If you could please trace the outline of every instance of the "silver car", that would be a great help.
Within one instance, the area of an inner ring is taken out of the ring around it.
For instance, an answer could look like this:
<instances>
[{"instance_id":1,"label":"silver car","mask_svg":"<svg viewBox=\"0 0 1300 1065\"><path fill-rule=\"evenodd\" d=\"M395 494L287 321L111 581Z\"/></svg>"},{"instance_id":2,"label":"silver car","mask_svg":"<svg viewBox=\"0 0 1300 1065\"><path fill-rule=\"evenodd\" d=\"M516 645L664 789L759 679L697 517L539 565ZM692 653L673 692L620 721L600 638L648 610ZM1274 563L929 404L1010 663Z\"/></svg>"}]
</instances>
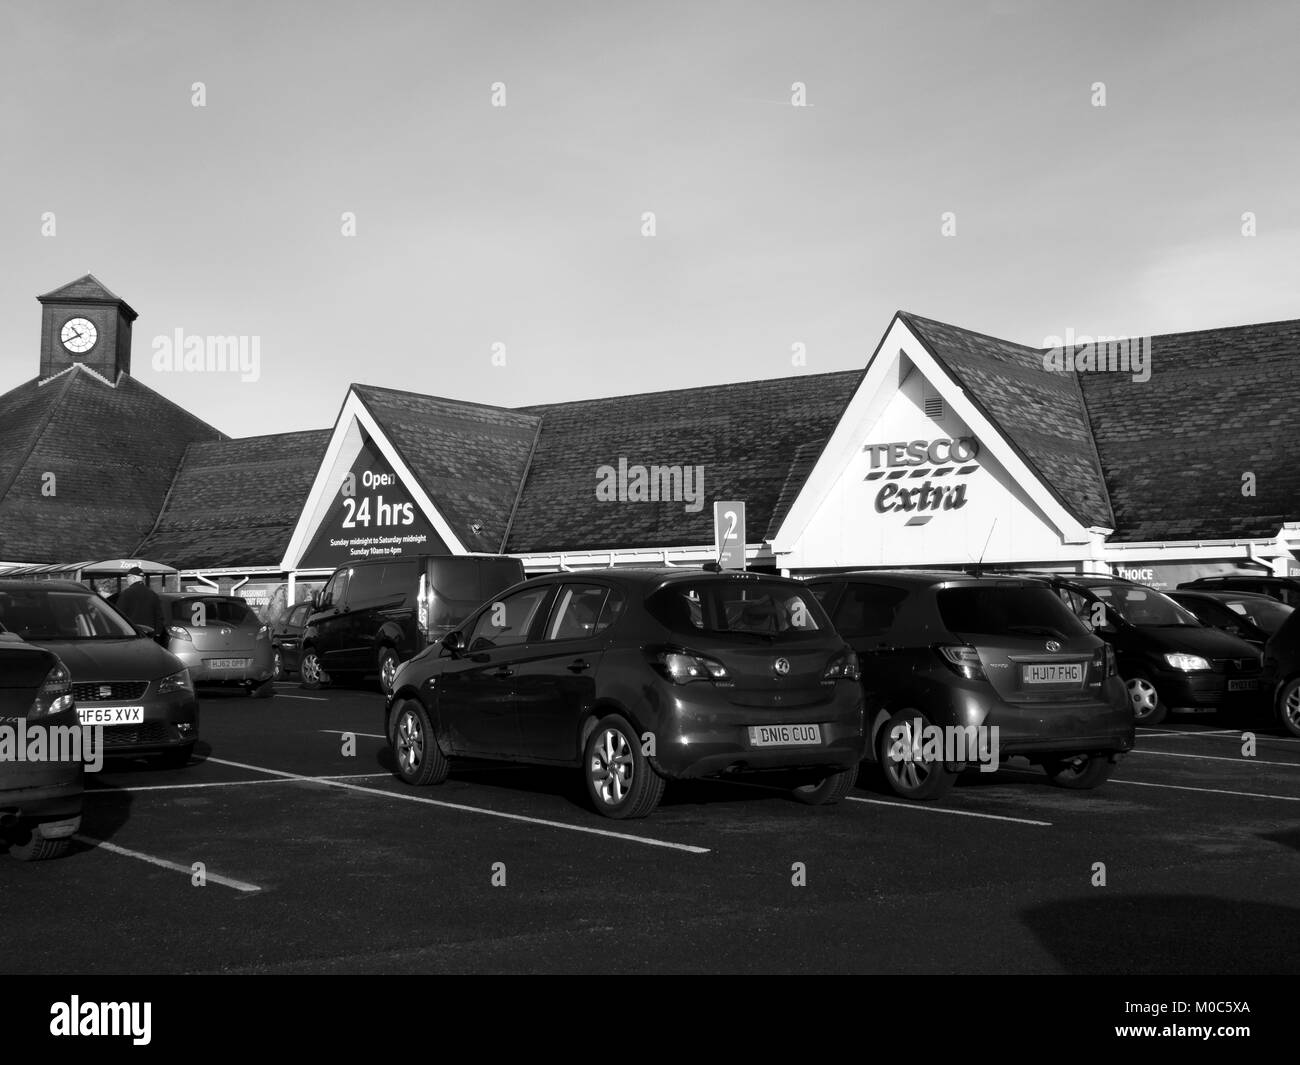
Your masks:
<instances>
[{"instance_id":1,"label":"silver car","mask_svg":"<svg viewBox=\"0 0 1300 1065\"><path fill-rule=\"evenodd\" d=\"M196 592L192 593L160 593L167 622L166 647L186 665L196 686L205 685L237 686L245 689L254 697L273 696L274 663L270 626L263 623L243 599L233 596Z\"/></svg>"}]
</instances>

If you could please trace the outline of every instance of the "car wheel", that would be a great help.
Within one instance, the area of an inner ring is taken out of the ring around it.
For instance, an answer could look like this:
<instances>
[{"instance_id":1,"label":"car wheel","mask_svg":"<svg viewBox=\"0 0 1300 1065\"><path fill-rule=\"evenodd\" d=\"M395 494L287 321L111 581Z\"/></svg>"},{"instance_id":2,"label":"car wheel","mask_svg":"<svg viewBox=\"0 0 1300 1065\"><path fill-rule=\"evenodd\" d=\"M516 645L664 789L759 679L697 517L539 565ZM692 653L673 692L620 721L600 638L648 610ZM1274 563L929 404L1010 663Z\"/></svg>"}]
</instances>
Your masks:
<instances>
[{"instance_id":1,"label":"car wheel","mask_svg":"<svg viewBox=\"0 0 1300 1065\"><path fill-rule=\"evenodd\" d=\"M400 664L397 654L394 649L386 647L379 652L378 661L378 670L381 688L386 695L391 695L393 691L393 682Z\"/></svg>"},{"instance_id":2,"label":"car wheel","mask_svg":"<svg viewBox=\"0 0 1300 1065\"><path fill-rule=\"evenodd\" d=\"M859 767L855 767L830 774L819 783L801 786L794 789L792 794L797 801L810 805L830 805L838 802L849 794L856 783Z\"/></svg>"},{"instance_id":3,"label":"car wheel","mask_svg":"<svg viewBox=\"0 0 1300 1065\"><path fill-rule=\"evenodd\" d=\"M1087 790L1095 788L1103 783L1111 776L1116 764L1107 754L1083 754L1044 761L1043 767L1052 783L1060 787L1075 790Z\"/></svg>"},{"instance_id":4,"label":"car wheel","mask_svg":"<svg viewBox=\"0 0 1300 1065\"><path fill-rule=\"evenodd\" d=\"M9 854L18 860L27 862L49 860L61 857L69 851L72 841L70 837L55 839L46 839L39 836L35 831L26 834L22 840L10 843Z\"/></svg>"},{"instance_id":5,"label":"car wheel","mask_svg":"<svg viewBox=\"0 0 1300 1065\"><path fill-rule=\"evenodd\" d=\"M896 712L881 730L877 738L877 755L887 787L896 795L909 800L926 801L940 798L952 787L958 774L949 770L941 763L926 762L915 758L896 758L892 755L898 743L906 749L917 750L918 737L914 736L914 724L919 718L923 732L930 722L918 711L905 711ZM898 733L898 741L892 738Z\"/></svg>"},{"instance_id":6,"label":"car wheel","mask_svg":"<svg viewBox=\"0 0 1300 1065\"><path fill-rule=\"evenodd\" d=\"M408 700L399 704L394 711L393 745L400 779L409 784L419 786L438 784L445 780L450 768L448 760L439 747L427 711L421 703L415 700Z\"/></svg>"},{"instance_id":7,"label":"car wheel","mask_svg":"<svg viewBox=\"0 0 1300 1065\"><path fill-rule=\"evenodd\" d=\"M324 670L318 654L315 649L307 649L302 652L299 669L301 681L301 687L308 690L317 690L330 681L328 675Z\"/></svg>"},{"instance_id":8,"label":"car wheel","mask_svg":"<svg viewBox=\"0 0 1300 1065\"><path fill-rule=\"evenodd\" d=\"M153 760L156 765L162 768L182 768L188 765L192 756L194 744L190 743L180 747L172 748L155 756Z\"/></svg>"},{"instance_id":9,"label":"car wheel","mask_svg":"<svg viewBox=\"0 0 1300 1065\"><path fill-rule=\"evenodd\" d=\"M272 679L281 681L284 677L283 663L281 651L278 647L274 649L273 660L273 674Z\"/></svg>"},{"instance_id":10,"label":"car wheel","mask_svg":"<svg viewBox=\"0 0 1300 1065\"><path fill-rule=\"evenodd\" d=\"M1278 709L1280 720L1284 728L1294 736L1300 737L1300 678L1295 678L1283 687L1278 700Z\"/></svg>"},{"instance_id":11,"label":"car wheel","mask_svg":"<svg viewBox=\"0 0 1300 1065\"><path fill-rule=\"evenodd\" d=\"M1167 717L1167 708L1161 700L1153 683L1146 676L1137 675L1124 680L1134 712L1135 724L1147 726L1157 725Z\"/></svg>"},{"instance_id":12,"label":"car wheel","mask_svg":"<svg viewBox=\"0 0 1300 1065\"><path fill-rule=\"evenodd\" d=\"M600 721L586 742L584 753L584 777L589 795L597 812L612 819L632 819L646 817L659 804L665 789L665 781L651 766L642 753L638 736L630 724L622 716L610 715Z\"/></svg>"}]
</instances>

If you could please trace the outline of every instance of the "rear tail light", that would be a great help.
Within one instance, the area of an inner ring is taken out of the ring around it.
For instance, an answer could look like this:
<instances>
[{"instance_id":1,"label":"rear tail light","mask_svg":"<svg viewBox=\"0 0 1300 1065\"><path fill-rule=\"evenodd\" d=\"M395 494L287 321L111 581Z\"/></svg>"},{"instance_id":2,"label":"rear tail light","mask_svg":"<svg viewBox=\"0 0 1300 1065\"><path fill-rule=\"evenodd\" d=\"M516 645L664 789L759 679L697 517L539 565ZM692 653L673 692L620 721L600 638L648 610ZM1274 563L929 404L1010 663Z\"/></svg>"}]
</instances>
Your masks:
<instances>
[{"instance_id":1,"label":"rear tail light","mask_svg":"<svg viewBox=\"0 0 1300 1065\"><path fill-rule=\"evenodd\" d=\"M674 683L682 684L703 680L721 682L730 681L730 674L722 663L710 657L692 652L672 650L660 650L649 653L651 665L663 676Z\"/></svg>"},{"instance_id":2,"label":"rear tail light","mask_svg":"<svg viewBox=\"0 0 1300 1065\"><path fill-rule=\"evenodd\" d=\"M192 642L192 637L189 631L185 627L177 625L168 625L167 632L170 638L180 640Z\"/></svg>"},{"instance_id":3,"label":"rear tail light","mask_svg":"<svg viewBox=\"0 0 1300 1065\"><path fill-rule=\"evenodd\" d=\"M826 668L822 679L831 681L843 679L857 681L860 677L859 661L856 653L850 649L835 656Z\"/></svg>"},{"instance_id":4,"label":"rear tail light","mask_svg":"<svg viewBox=\"0 0 1300 1065\"><path fill-rule=\"evenodd\" d=\"M970 680L987 680L978 650L970 645L938 645L936 649L951 669L959 675Z\"/></svg>"},{"instance_id":5,"label":"rear tail light","mask_svg":"<svg viewBox=\"0 0 1300 1065\"><path fill-rule=\"evenodd\" d=\"M427 574L422 573L420 576L417 597L417 625L422 641L429 642L430 609L428 599L428 587Z\"/></svg>"},{"instance_id":6,"label":"rear tail light","mask_svg":"<svg viewBox=\"0 0 1300 1065\"><path fill-rule=\"evenodd\" d=\"M269 639L271 633L271 629L270 625L264 624L261 625L256 634L256 639Z\"/></svg>"},{"instance_id":7,"label":"rear tail light","mask_svg":"<svg viewBox=\"0 0 1300 1065\"><path fill-rule=\"evenodd\" d=\"M54 715L72 708L74 704L71 676L69 671L60 659L45 677L27 716L31 719Z\"/></svg>"},{"instance_id":8,"label":"rear tail light","mask_svg":"<svg viewBox=\"0 0 1300 1065\"><path fill-rule=\"evenodd\" d=\"M1093 654L1093 665L1098 683L1118 673L1114 649L1108 644L1104 644Z\"/></svg>"}]
</instances>

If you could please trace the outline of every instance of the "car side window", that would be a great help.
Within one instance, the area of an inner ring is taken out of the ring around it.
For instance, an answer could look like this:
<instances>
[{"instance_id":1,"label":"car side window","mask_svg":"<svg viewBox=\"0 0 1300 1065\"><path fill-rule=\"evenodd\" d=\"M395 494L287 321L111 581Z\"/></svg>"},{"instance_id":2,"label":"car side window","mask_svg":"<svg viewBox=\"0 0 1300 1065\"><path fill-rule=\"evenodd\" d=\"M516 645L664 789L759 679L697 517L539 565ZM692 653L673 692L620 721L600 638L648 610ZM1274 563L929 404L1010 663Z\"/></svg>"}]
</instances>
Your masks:
<instances>
[{"instance_id":1,"label":"car side window","mask_svg":"<svg viewBox=\"0 0 1300 1065\"><path fill-rule=\"evenodd\" d=\"M607 595L609 589L599 585L563 584L560 589L545 634L546 640L563 640L587 638L596 635Z\"/></svg>"},{"instance_id":2,"label":"car side window","mask_svg":"<svg viewBox=\"0 0 1300 1065\"><path fill-rule=\"evenodd\" d=\"M909 596L905 589L866 583L853 582L847 584L831 619L837 631L845 637L857 637L879 635L891 627L901 605Z\"/></svg>"},{"instance_id":3,"label":"car side window","mask_svg":"<svg viewBox=\"0 0 1300 1065\"><path fill-rule=\"evenodd\" d=\"M468 640L468 651L472 653L499 647L516 645L526 641L539 607L544 602L552 587L548 584L524 589L491 604L477 617Z\"/></svg>"}]
</instances>

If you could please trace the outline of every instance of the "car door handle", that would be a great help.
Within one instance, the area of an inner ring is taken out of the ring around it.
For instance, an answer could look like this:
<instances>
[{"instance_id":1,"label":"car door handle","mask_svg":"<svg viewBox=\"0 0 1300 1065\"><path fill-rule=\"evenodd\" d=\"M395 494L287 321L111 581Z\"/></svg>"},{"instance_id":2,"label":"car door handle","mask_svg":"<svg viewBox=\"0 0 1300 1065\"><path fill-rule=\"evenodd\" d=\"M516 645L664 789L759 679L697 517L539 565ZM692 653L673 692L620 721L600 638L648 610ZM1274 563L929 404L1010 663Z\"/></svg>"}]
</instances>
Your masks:
<instances>
[{"instance_id":1,"label":"car door handle","mask_svg":"<svg viewBox=\"0 0 1300 1065\"><path fill-rule=\"evenodd\" d=\"M494 676L501 678L507 678L513 675L513 671L509 666L503 665L497 668L494 672Z\"/></svg>"},{"instance_id":2,"label":"car door handle","mask_svg":"<svg viewBox=\"0 0 1300 1065\"><path fill-rule=\"evenodd\" d=\"M591 668L589 663L581 658L576 659L567 667L569 671L577 673Z\"/></svg>"}]
</instances>

